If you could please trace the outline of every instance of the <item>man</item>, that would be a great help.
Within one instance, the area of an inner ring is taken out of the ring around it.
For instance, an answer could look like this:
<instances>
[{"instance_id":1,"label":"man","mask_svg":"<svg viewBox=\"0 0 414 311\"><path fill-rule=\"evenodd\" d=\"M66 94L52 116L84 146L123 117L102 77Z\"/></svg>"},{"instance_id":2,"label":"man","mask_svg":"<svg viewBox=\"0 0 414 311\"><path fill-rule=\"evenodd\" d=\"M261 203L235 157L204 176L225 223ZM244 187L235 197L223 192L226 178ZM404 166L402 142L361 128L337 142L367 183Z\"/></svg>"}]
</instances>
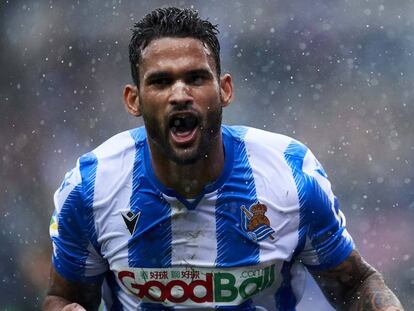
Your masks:
<instances>
[{"instance_id":1,"label":"man","mask_svg":"<svg viewBox=\"0 0 414 311\"><path fill-rule=\"evenodd\" d=\"M50 286L43 310L97 310L102 297L107 308L113 310L172 310L176 309L271 310L294 310L302 295L305 283L305 267L311 272L328 299L338 310L403 310L397 298L385 285L380 274L361 258L345 228L345 219L332 192L325 172L311 152L301 143L288 137L242 126L221 126L222 108L231 103L233 88L230 74L221 75L217 29L210 22L200 19L195 11L166 8L153 11L135 25L130 46L130 59L134 85L126 85L123 94L127 110L133 115L143 117L145 126L116 135L90 153L81 157L55 194L56 209L52 218L51 233L54 247Z\"/></svg>"}]
</instances>

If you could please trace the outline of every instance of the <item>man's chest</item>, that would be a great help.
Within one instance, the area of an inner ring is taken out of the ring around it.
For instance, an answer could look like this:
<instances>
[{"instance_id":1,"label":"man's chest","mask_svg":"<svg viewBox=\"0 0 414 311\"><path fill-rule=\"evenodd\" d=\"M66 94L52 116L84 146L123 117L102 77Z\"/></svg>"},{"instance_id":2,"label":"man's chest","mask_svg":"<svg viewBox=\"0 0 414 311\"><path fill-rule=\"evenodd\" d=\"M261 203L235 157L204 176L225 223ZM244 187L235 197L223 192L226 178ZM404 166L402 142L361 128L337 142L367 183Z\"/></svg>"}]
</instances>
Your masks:
<instances>
[{"instance_id":1,"label":"man's chest","mask_svg":"<svg viewBox=\"0 0 414 311\"><path fill-rule=\"evenodd\" d=\"M246 266L278 260L289 260L297 246L298 234L297 230L299 218L295 212L281 212L281 208L266 198L252 198L229 194L220 197L220 193L216 192L204 196L193 209L187 203L165 196L153 197L149 200L140 200L133 206L129 203L113 203L108 207L97 209L95 218L98 243L101 245L101 253L111 266L123 266L155 268L182 265L189 265L209 267L223 267Z\"/></svg>"},{"instance_id":2,"label":"man's chest","mask_svg":"<svg viewBox=\"0 0 414 311\"><path fill-rule=\"evenodd\" d=\"M135 206L125 205L112 205L112 211L106 214L101 226L97 226L98 241L101 246L101 253L116 276L117 282L123 290L142 301L153 302L161 302L166 305L181 304L190 306L205 303L212 306L219 305L237 305L253 296L264 295L275 292L282 282L282 268L284 263L290 261L297 243L296 218L294 214L281 213L279 207L273 205L264 198L260 204L256 198L245 198L236 194L223 196L216 192L203 197L194 209L189 209L186 204L176 199L163 196L146 202L141 199Z\"/></svg>"}]
</instances>

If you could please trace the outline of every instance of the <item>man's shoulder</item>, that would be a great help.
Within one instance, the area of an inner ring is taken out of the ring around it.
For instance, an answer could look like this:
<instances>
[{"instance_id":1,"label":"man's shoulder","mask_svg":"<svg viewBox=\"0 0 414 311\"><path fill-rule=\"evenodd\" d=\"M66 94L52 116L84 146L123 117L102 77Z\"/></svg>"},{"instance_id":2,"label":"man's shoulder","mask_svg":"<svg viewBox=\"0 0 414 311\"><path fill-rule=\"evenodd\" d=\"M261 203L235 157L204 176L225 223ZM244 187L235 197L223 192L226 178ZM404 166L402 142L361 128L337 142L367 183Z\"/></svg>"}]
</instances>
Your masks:
<instances>
[{"instance_id":1,"label":"man's shoulder","mask_svg":"<svg viewBox=\"0 0 414 311\"><path fill-rule=\"evenodd\" d=\"M252 147L265 148L269 150L273 150L277 152L284 153L292 143L300 143L295 139L286 135L281 134L247 126L231 126L223 125L223 132L234 137L236 139L244 142L248 145Z\"/></svg>"},{"instance_id":2,"label":"man's shoulder","mask_svg":"<svg viewBox=\"0 0 414 311\"><path fill-rule=\"evenodd\" d=\"M98 159L103 159L109 157L113 157L119 154L123 154L129 151L135 151L135 147L136 148L142 147L146 139L146 133L144 127L141 127L129 130L117 134L113 136L94 149L92 152Z\"/></svg>"},{"instance_id":3,"label":"man's shoulder","mask_svg":"<svg viewBox=\"0 0 414 311\"><path fill-rule=\"evenodd\" d=\"M120 162L124 164L126 159L133 159L137 149L142 148L146 139L146 133L143 127L137 128L121 132L108 139L91 151L82 155L78 158L76 166L74 170L79 172L79 178L83 179L94 178L97 165L104 170L117 170L116 164Z\"/></svg>"}]
</instances>

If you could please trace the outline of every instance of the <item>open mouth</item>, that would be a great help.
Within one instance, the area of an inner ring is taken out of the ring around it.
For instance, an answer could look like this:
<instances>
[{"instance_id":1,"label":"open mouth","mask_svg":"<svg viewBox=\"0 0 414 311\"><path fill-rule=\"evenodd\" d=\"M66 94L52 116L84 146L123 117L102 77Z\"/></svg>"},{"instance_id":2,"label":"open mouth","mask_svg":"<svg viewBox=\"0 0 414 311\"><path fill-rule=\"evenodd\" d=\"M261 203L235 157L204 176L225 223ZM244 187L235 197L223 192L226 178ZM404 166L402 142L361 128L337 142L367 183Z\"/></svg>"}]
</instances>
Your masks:
<instances>
[{"instance_id":1,"label":"open mouth","mask_svg":"<svg viewBox=\"0 0 414 311\"><path fill-rule=\"evenodd\" d=\"M189 113L184 113L180 114L176 114L170 117L169 122L169 127L173 138L176 142L181 144L184 143L190 143L194 139L195 135L197 129L199 124L199 120L197 116L193 114Z\"/></svg>"}]
</instances>

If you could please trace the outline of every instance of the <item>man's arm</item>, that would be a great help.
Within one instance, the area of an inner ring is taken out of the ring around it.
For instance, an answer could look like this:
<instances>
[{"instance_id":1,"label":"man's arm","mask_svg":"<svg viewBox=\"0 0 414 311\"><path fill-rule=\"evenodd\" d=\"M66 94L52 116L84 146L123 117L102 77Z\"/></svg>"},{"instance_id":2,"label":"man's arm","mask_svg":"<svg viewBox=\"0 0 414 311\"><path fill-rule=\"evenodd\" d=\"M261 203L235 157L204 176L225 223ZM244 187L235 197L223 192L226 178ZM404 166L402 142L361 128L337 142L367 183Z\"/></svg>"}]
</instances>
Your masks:
<instances>
[{"instance_id":1,"label":"man's arm","mask_svg":"<svg viewBox=\"0 0 414 311\"><path fill-rule=\"evenodd\" d=\"M367 263L356 250L353 250L349 257L342 263L332 269L324 271L310 271L326 297L337 310L364 311L400 311L404 309L398 299L394 294L385 284L381 274Z\"/></svg>"},{"instance_id":2,"label":"man's arm","mask_svg":"<svg viewBox=\"0 0 414 311\"><path fill-rule=\"evenodd\" d=\"M58 310L69 311L98 310L101 299L101 284L95 283L84 283L68 281L58 274L53 267L51 269L48 293L43 305L43 311L56 311Z\"/></svg>"}]
</instances>

